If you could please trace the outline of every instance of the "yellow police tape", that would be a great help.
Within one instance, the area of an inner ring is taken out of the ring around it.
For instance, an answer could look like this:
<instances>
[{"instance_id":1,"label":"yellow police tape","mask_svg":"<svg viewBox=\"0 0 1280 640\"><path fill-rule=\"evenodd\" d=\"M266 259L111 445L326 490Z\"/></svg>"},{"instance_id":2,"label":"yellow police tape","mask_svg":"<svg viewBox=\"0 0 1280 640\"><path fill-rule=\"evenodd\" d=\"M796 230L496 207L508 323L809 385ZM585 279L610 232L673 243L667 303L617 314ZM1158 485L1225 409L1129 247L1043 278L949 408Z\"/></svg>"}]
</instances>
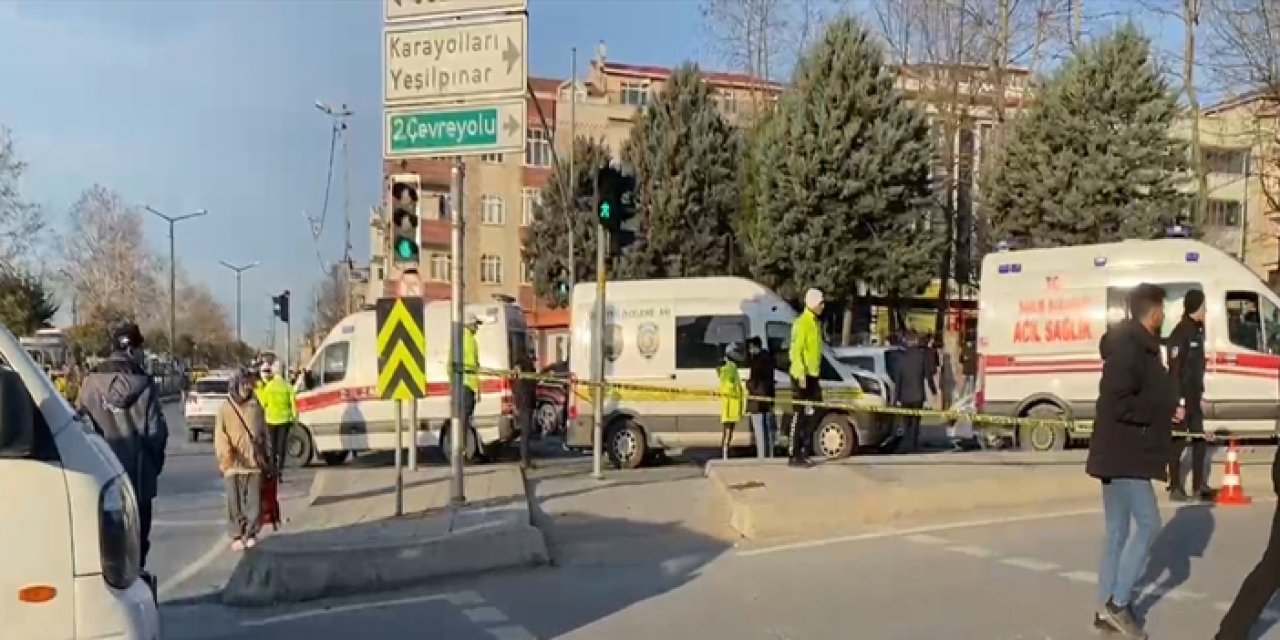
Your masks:
<instances>
[{"instance_id":1,"label":"yellow police tape","mask_svg":"<svg viewBox=\"0 0 1280 640\"><path fill-rule=\"evenodd\" d=\"M823 396L852 397L854 402L835 400L798 400L788 397L755 396L747 394L740 396L744 401L756 400L784 407L810 407L818 409L943 419L951 422L968 421L976 429L985 429L1033 426L1061 427L1073 434L1088 434L1092 432L1092 421L1079 420L1004 416L965 411L916 408L870 404L856 401L865 395L859 390L839 390L832 393L824 389ZM624 398L631 401L666 401L688 399L721 399L726 395L717 390L681 388L669 386L584 380L569 376L480 368L467 371L483 377L533 381L572 387L576 396L586 401L593 397L589 390L600 388L615 400ZM1211 433L1175 431L1171 435L1193 439L1230 438L1231 434L1222 429Z\"/></svg>"}]
</instances>

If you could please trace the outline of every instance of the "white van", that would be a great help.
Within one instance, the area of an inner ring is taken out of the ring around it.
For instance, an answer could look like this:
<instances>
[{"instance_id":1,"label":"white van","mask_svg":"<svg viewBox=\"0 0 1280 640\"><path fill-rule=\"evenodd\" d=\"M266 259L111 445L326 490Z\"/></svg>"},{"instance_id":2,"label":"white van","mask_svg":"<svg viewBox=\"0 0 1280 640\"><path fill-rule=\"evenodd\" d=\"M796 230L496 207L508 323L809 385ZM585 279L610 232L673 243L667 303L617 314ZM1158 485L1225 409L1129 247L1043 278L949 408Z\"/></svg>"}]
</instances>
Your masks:
<instances>
[{"instance_id":1,"label":"white van","mask_svg":"<svg viewBox=\"0 0 1280 640\"><path fill-rule=\"evenodd\" d=\"M288 452L292 464L306 464L316 455L330 465L342 464L351 452L395 450L395 403L377 398L376 312L362 311L344 318L329 333L306 368L297 395L300 428L291 433ZM417 447L440 445L447 456L450 451L447 426L450 416L450 386L448 373L450 353L451 301L434 301L425 305L427 397L418 400ZM466 311L482 321L476 335L480 368L510 370L530 344L527 325L520 307L505 297L492 303L467 305ZM511 386L506 379L481 377L479 399L464 452L468 460L476 460L486 448L512 440L517 435ZM410 427L406 422L405 445L411 442Z\"/></svg>"},{"instance_id":2,"label":"white van","mask_svg":"<svg viewBox=\"0 0 1280 640\"><path fill-rule=\"evenodd\" d=\"M130 482L110 448L86 419L79 418L12 334L0 326L0 487L0 512L6 515L0 530L0 614L1 636L27 640L80 638L150 640L160 638L159 614L151 591L139 575L140 553L138 506Z\"/></svg>"},{"instance_id":3,"label":"white van","mask_svg":"<svg viewBox=\"0 0 1280 640\"><path fill-rule=\"evenodd\" d=\"M731 276L675 279L622 281L607 283L607 336L605 376L608 382L702 390L718 390L717 369L729 344L745 345L748 337L760 337L779 360L775 374L779 398L788 396L787 356L793 320L798 316L786 301L756 282ZM617 464L631 469L644 463L648 453L694 447L720 447L720 400L713 398L666 397L662 394L611 392L605 397L605 452ZM825 411L813 438L813 450L819 455L836 458L849 456L859 447L880 445L890 437L892 421L887 415L859 412ZM883 406L885 390L875 375L840 364L829 348L825 348L820 376L826 399ZM579 284L572 293L570 374L583 381L592 379L591 350L596 297L594 284ZM575 393L571 406L567 443L570 447L592 447L593 419L590 401ZM734 433L734 446L751 445L753 434L745 417ZM789 432L791 415L778 415L780 436Z\"/></svg>"},{"instance_id":4,"label":"white van","mask_svg":"<svg viewBox=\"0 0 1280 640\"><path fill-rule=\"evenodd\" d=\"M1144 281L1164 287L1167 295L1163 333L1166 337L1183 314L1182 300L1190 289L1200 289L1206 295L1206 357L1205 428L1273 436L1280 416L1280 299L1249 269L1230 256L1206 244L1186 239L1160 239L1058 248L991 253L983 259L978 330L979 376L978 411L1002 415L1092 420L1101 370L1099 341L1108 326L1126 318L1126 293ZM1062 449L1071 439L1088 437L1057 426L1022 426L1014 436L1021 447L1036 450Z\"/></svg>"}]
</instances>

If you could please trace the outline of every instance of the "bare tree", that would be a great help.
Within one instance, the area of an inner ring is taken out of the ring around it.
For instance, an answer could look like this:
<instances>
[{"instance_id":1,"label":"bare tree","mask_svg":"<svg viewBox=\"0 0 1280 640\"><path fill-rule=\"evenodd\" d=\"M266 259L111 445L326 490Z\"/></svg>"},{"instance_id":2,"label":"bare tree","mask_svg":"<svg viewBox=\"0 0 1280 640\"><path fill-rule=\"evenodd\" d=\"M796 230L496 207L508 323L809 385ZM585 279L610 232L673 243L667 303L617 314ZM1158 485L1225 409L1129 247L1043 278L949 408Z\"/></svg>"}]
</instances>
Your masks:
<instances>
[{"instance_id":1,"label":"bare tree","mask_svg":"<svg viewBox=\"0 0 1280 640\"><path fill-rule=\"evenodd\" d=\"M335 326L346 316L349 296L349 283L343 264L337 263L329 268L328 274L317 284L312 293L313 306L311 319L309 321L308 333L317 344Z\"/></svg>"},{"instance_id":2,"label":"bare tree","mask_svg":"<svg viewBox=\"0 0 1280 640\"><path fill-rule=\"evenodd\" d=\"M157 278L158 264L153 254L146 249L141 213L138 208L128 205L118 194L96 184L83 193L71 209L69 216L68 257L62 271L76 297L79 315L91 322L104 322L123 317L145 324L159 313L155 301L160 298Z\"/></svg>"},{"instance_id":3,"label":"bare tree","mask_svg":"<svg viewBox=\"0 0 1280 640\"><path fill-rule=\"evenodd\" d=\"M229 311L213 294L205 284L184 277L178 288L178 299L182 302L177 315L181 334L189 335L196 345L209 345L222 344L235 341L235 334Z\"/></svg>"},{"instance_id":4,"label":"bare tree","mask_svg":"<svg viewBox=\"0 0 1280 640\"><path fill-rule=\"evenodd\" d=\"M47 220L39 207L21 197L19 186L21 178L28 165L19 159L10 130L0 125L0 265L12 266L38 246L38 241L47 227Z\"/></svg>"}]
</instances>

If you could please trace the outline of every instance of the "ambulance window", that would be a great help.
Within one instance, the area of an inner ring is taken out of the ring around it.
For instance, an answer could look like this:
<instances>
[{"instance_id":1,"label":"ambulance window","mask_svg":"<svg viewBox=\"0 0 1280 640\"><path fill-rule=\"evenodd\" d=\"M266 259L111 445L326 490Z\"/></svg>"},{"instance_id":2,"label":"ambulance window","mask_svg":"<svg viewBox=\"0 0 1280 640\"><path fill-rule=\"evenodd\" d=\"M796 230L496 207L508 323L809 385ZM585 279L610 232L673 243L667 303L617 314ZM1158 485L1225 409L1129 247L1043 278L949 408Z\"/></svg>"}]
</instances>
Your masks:
<instances>
[{"instance_id":1,"label":"ambulance window","mask_svg":"<svg viewBox=\"0 0 1280 640\"><path fill-rule=\"evenodd\" d=\"M339 382L344 379L348 364L349 352L349 342L337 342L326 347L321 357L320 383L324 385Z\"/></svg>"},{"instance_id":2,"label":"ambulance window","mask_svg":"<svg viewBox=\"0 0 1280 640\"><path fill-rule=\"evenodd\" d=\"M1257 293L1244 291L1227 291L1225 301L1227 320L1228 338L1232 344L1256 352L1264 352L1274 341L1276 329L1273 323L1270 327L1264 327L1264 317L1268 320L1272 320L1276 312L1275 306L1265 299L1260 299ZM1261 308L1260 303L1265 303L1266 309Z\"/></svg>"},{"instance_id":3,"label":"ambulance window","mask_svg":"<svg viewBox=\"0 0 1280 640\"><path fill-rule=\"evenodd\" d=\"M723 361L726 348L733 343L745 348L748 332L748 318L744 315L711 316L677 316L676 321L676 369L713 369L719 366Z\"/></svg>"},{"instance_id":4,"label":"ambulance window","mask_svg":"<svg viewBox=\"0 0 1280 640\"><path fill-rule=\"evenodd\" d=\"M1162 335L1169 335L1180 319L1183 313L1183 301L1189 291L1194 290L1203 290L1202 284L1191 282L1153 282L1165 290L1165 320L1162 329ZM1108 287L1107 292L1107 326L1110 327L1129 318L1127 299L1132 287Z\"/></svg>"}]
</instances>

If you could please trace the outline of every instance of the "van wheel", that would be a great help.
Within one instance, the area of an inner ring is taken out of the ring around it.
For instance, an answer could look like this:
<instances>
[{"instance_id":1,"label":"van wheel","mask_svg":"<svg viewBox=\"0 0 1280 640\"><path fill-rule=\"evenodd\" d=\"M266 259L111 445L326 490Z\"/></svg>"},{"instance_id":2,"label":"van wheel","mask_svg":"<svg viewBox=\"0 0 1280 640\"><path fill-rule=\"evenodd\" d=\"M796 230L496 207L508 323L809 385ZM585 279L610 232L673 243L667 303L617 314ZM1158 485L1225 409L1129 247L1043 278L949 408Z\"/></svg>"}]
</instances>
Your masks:
<instances>
[{"instance_id":1,"label":"van wheel","mask_svg":"<svg viewBox=\"0 0 1280 640\"><path fill-rule=\"evenodd\" d=\"M547 436L557 432L559 428L562 412L560 407L555 403L547 401L543 401L538 404L534 415L535 416L536 430L530 435L536 435L540 437Z\"/></svg>"},{"instance_id":2,"label":"van wheel","mask_svg":"<svg viewBox=\"0 0 1280 640\"><path fill-rule=\"evenodd\" d=\"M1022 450L1039 452L1064 450L1068 442L1068 436L1065 427L1060 425L1031 424L1029 425L1020 425L1018 429L1018 443ZM1031 408L1026 414L1027 418L1043 420L1060 420L1065 418L1065 412L1054 404L1040 404Z\"/></svg>"},{"instance_id":3,"label":"van wheel","mask_svg":"<svg viewBox=\"0 0 1280 640\"><path fill-rule=\"evenodd\" d=\"M315 452L314 445L309 432L305 427L295 424L289 430L286 440L286 466L292 468L305 467L312 462Z\"/></svg>"},{"instance_id":4,"label":"van wheel","mask_svg":"<svg viewBox=\"0 0 1280 640\"><path fill-rule=\"evenodd\" d=\"M333 466L338 466L344 464L348 459L350 452L346 450L336 451L321 452L320 457L326 465Z\"/></svg>"},{"instance_id":5,"label":"van wheel","mask_svg":"<svg viewBox=\"0 0 1280 640\"><path fill-rule=\"evenodd\" d=\"M857 446L857 434L847 416L837 413L828 413L823 416L812 437L813 450L815 455L829 459L842 459L850 456Z\"/></svg>"},{"instance_id":6,"label":"van wheel","mask_svg":"<svg viewBox=\"0 0 1280 640\"><path fill-rule=\"evenodd\" d=\"M468 465L476 463L480 457L480 451L476 434L473 429L466 429L466 439L463 449L463 464ZM452 447L450 441L452 427L449 423L442 428L439 440L439 446L444 457L447 462L452 462Z\"/></svg>"},{"instance_id":7,"label":"van wheel","mask_svg":"<svg viewBox=\"0 0 1280 640\"><path fill-rule=\"evenodd\" d=\"M616 468L634 469L643 465L647 455L647 439L644 430L630 419L624 418L612 422L606 433L605 447L607 454Z\"/></svg>"}]
</instances>

